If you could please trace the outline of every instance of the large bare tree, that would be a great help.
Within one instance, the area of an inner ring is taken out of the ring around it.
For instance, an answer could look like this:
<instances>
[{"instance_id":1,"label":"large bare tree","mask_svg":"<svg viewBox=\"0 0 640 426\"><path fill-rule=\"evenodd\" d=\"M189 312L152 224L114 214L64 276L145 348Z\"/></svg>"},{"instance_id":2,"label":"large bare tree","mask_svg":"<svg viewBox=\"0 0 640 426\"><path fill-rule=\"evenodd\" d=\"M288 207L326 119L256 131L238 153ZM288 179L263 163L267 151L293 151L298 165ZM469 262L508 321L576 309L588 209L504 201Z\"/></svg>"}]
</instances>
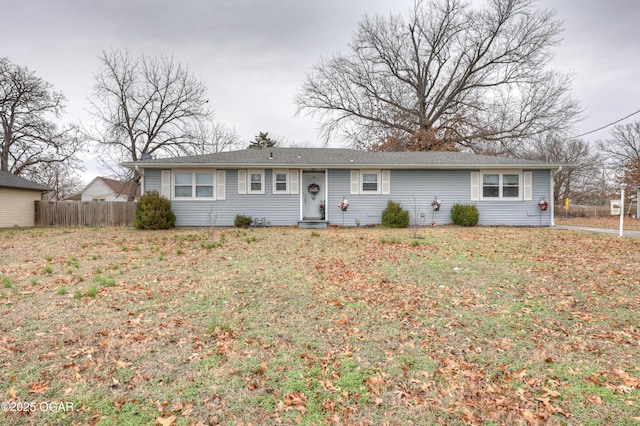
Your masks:
<instances>
[{"instance_id":1,"label":"large bare tree","mask_svg":"<svg viewBox=\"0 0 640 426\"><path fill-rule=\"evenodd\" d=\"M0 58L0 122L2 126L0 134L0 170L7 171L17 175L23 175L39 182L38 172L44 168L72 162L77 163L76 154L79 150L81 140L78 136L77 130L74 126L59 127L53 119L59 119L64 109L65 98L62 94L53 90L53 86L36 75L34 71L13 63L6 58Z\"/></svg>"},{"instance_id":2,"label":"large bare tree","mask_svg":"<svg viewBox=\"0 0 640 426\"><path fill-rule=\"evenodd\" d=\"M536 9L534 0L488 0L482 9L475 9L465 0L417 0L409 16L365 17L354 36L348 54L337 54L321 61L313 67L296 98L297 108L320 118L324 135L327 139L339 131L358 146L368 148L411 149L430 150L472 146L478 140L498 142L524 138L551 130L558 131L568 128L582 111L570 90L571 76L546 69L552 57L551 49L559 42L561 26L551 11Z\"/></svg>"},{"instance_id":3,"label":"large bare tree","mask_svg":"<svg viewBox=\"0 0 640 426\"><path fill-rule=\"evenodd\" d=\"M196 79L190 70L169 57L135 57L126 51L103 52L101 58L102 69L95 77L94 97L92 111L99 124L89 132L100 148L102 165L115 172L119 163L125 161L138 161L146 154L155 156L196 154L201 152L201 140L195 132L198 127L213 115L210 111L204 83ZM135 170L128 180L134 183L128 197L131 202L141 177Z\"/></svg>"}]
</instances>

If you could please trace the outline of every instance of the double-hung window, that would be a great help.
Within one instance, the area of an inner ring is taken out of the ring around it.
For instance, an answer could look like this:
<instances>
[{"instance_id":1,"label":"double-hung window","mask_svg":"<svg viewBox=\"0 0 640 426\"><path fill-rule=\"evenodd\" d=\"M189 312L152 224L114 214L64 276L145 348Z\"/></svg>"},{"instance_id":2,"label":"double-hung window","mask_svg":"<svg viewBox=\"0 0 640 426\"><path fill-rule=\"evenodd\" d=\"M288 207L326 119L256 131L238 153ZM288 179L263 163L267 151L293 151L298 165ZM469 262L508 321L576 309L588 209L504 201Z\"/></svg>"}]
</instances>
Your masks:
<instances>
[{"instance_id":1,"label":"double-hung window","mask_svg":"<svg viewBox=\"0 0 640 426\"><path fill-rule=\"evenodd\" d=\"M289 194L289 170L279 170L275 169L277 170L273 170L273 193Z\"/></svg>"},{"instance_id":2,"label":"double-hung window","mask_svg":"<svg viewBox=\"0 0 640 426\"><path fill-rule=\"evenodd\" d=\"M213 175L212 173L195 173L195 190L196 198L213 198L213 190L214 186Z\"/></svg>"},{"instance_id":3,"label":"double-hung window","mask_svg":"<svg viewBox=\"0 0 640 426\"><path fill-rule=\"evenodd\" d=\"M265 194L265 169L240 169L238 172L238 194Z\"/></svg>"},{"instance_id":4,"label":"double-hung window","mask_svg":"<svg viewBox=\"0 0 640 426\"><path fill-rule=\"evenodd\" d=\"M379 182L380 172L368 172L364 171L361 176L362 178L362 185L361 189L362 193L379 193Z\"/></svg>"},{"instance_id":5,"label":"double-hung window","mask_svg":"<svg viewBox=\"0 0 640 426\"><path fill-rule=\"evenodd\" d=\"M248 170L249 180L249 184L248 193L252 194L264 194L264 170Z\"/></svg>"},{"instance_id":6,"label":"double-hung window","mask_svg":"<svg viewBox=\"0 0 640 426\"><path fill-rule=\"evenodd\" d=\"M522 199L521 182L521 174L514 172L486 172L482 174L482 199Z\"/></svg>"},{"instance_id":7,"label":"double-hung window","mask_svg":"<svg viewBox=\"0 0 640 426\"><path fill-rule=\"evenodd\" d=\"M350 170L350 194L390 194L391 174L389 170Z\"/></svg>"},{"instance_id":8,"label":"double-hung window","mask_svg":"<svg viewBox=\"0 0 640 426\"><path fill-rule=\"evenodd\" d=\"M214 172L185 172L175 172L174 177L174 191L173 196L177 199L214 199Z\"/></svg>"}]
</instances>

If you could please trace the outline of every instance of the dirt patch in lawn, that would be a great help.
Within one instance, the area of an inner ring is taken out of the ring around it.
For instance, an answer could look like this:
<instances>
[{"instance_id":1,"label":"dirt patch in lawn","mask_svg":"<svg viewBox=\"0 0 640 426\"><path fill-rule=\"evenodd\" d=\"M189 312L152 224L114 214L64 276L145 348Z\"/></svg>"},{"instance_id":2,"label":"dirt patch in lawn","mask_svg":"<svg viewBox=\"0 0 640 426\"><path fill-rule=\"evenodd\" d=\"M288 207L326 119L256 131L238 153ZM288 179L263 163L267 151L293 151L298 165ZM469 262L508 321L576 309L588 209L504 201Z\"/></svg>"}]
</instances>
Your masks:
<instances>
[{"instance_id":1,"label":"dirt patch in lawn","mask_svg":"<svg viewBox=\"0 0 640 426\"><path fill-rule=\"evenodd\" d=\"M121 229L37 229L0 231L0 390L6 403L0 422L8 424L355 424L587 424L632 424L640 420L640 286L639 241L545 229L516 228L462 228L448 226L420 230L421 239L413 239L409 230L367 229L302 230L290 228L148 231Z\"/></svg>"}]
</instances>

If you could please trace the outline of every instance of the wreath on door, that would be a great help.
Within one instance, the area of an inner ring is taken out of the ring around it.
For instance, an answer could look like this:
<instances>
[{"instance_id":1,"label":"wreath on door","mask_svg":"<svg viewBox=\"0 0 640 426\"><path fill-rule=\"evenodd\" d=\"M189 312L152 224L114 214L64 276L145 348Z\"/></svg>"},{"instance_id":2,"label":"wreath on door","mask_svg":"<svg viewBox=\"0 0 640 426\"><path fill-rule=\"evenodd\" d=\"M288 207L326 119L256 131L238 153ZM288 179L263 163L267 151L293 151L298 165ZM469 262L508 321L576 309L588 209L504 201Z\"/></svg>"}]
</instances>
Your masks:
<instances>
[{"instance_id":1,"label":"wreath on door","mask_svg":"<svg viewBox=\"0 0 640 426\"><path fill-rule=\"evenodd\" d=\"M311 183L308 187L308 191L311 195L314 200L318 193L319 193L320 189L319 185L315 183Z\"/></svg>"}]
</instances>

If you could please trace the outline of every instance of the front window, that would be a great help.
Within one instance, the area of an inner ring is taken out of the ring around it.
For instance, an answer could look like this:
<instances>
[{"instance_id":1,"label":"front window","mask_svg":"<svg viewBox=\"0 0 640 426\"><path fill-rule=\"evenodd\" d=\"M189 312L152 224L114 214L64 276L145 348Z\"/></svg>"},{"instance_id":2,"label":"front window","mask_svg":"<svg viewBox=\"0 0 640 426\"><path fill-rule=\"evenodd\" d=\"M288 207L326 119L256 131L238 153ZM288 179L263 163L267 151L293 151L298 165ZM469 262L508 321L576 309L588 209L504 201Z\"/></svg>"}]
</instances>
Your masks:
<instances>
[{"instance_id":1,"label":"front window","mask_svg":"<svg viewBox=\"0 0 640 426\"><path fill-rule=\"evenodd\" d=\"M249 170L248 174L249 176L249 193L257 193L264 194L264 170Z\"/></svg>"},{"instance_id":2,"label":"front window","mask_svg":"<svg viewBox=\"0 0 640 426\"><path fill-rule=\"evenodd\" d=\"M257 174L251 174L251 191L260 191L262 190L262 186L261 175L256 173Z\"/></svg>"},{"instance_id":3,"label":"front window","mask_svg":"<svg viewBox=\"0 0 640 426\"><path fill-rule=\"evenodd\" d=\"M500 187L499 182L499 174L484 174L483 177L483 197L488 198L496 198L500 196L500 190L499 192Z\"/></svg>"},{"instance_id":4,"label":"front window","mask_svg":"<svg viewBox=\"0 0 640 426\"><path fill-rule=\"evenodd\" d=\"M174 194L176 198L192 198L193 194L192 189L192 173L175 173L175 190Z\"/></svg>"},{"instance_id":5,"label":"front window","mask_svg":"<svg viewBox=\"0 0 640 426\"><path fill-rule=\"evenodd\" d=\"M213 174L209 173L196 173L196 198L213 198Z\"/></svg>"},{"instance_id":6,"label":"front window","mask_svg":"<svg viewBox=\"0 0 640 426\"><path fill-rule=\"evenodd\" d=\"M288 175L287 171L278 170L274 170L274 192L288 193Z\"/></svg>"},{"instance_id":7,"label":"front window","mask_svg":"<svg viewBox=\"0 0 640 426\"><path fill-rule=\"evenodd\" d=\"M520 196L519 191L519 174L504 174L503 177L503 194L502 194L504 198L517 198Z\"/></svg>"},{"instance_id":8,"label":"front window","mask_svg":"<svg viewBox=\"0 0 640 426\"><path fill-rule=\"evenodd\" d=\"M378 192L378 173L363 173L362 178L362 192Z\"/></svg>"},{"instance_id":9,"label":"front window","mask_svg":"<svg viewBox=\"0 0 640 426\"><path fill-rule=\"evenodd\" d=\"M492 199L490 198L504 199L515 199L520 198L520 173L486 173L482 175L482 194L483 198Z\"/></svg>"},{"instance_id":10,"label":"front window","mask_svg":"<svg viewBox=\"0 0 640 426\"><path fill-rule=\"evenodd\" d=\"M209 199L214 198L214 176L212 172L176 172L174 176L174 198L205 198Z\"/></svg>"}]
</instances>

